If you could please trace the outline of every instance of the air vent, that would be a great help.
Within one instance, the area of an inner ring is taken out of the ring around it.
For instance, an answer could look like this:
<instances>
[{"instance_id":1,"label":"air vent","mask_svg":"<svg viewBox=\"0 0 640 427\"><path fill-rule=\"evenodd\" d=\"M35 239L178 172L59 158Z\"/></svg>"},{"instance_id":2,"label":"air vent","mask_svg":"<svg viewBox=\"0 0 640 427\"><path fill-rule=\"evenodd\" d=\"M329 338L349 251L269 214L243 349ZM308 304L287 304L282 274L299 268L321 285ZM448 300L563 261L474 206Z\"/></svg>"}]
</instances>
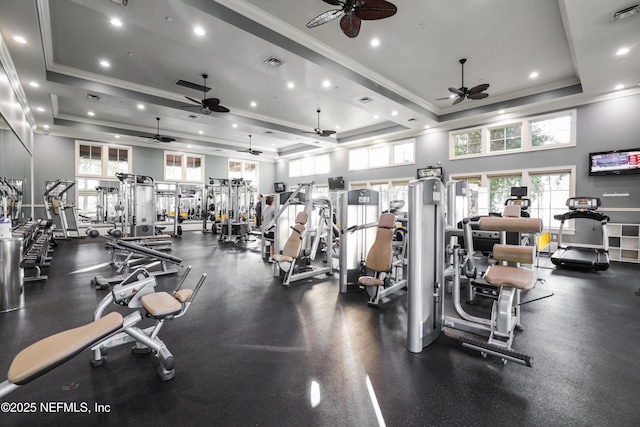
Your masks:
<instances>
[{"instance_id":1,"label":"air vent","mask_svg":"<svg viewBox=\"0 0 640 427\"><path fill-rule=\"evenodd\" d=\"M122 6L127 6L128 2L128 0L109 0L112 2Z\"/></svg>"},{"instance_id":2,"label":"air vent","mask_svg":"<svg viewBox=\"0 0 640 427\"><path fill-rule=\"evenodd\" d=\"M411 122L413 122L417 120L414 118L410 118L406 121Z\"/></svg>"},{"instance_id":3,"label":"air vent","mask_svg":"<svg viewBox=\"0 0 640 427\"><path fill-rule=\"evenodd\" d=\"M192 120L197 120L199 117L196 115L189 115L188 118Z\"/></svg>"},{"instance_id":4,"label":"air vent","mask_svg":"<svg viewBox=\"0 0 640 427\"><path fill-rule=\"evenodd\" d=\"M178 79L175 83L175 85L176 85L188 88L193 89L200 92L206 93L211 90L211 88L203 86L203 85L187 81L182 79Z\"/></svg>"},{"instance_id":5,"label":"air vent","mask_svg":"<svg viewBox=\"0 0 640 427\"><path fill-rule=\"evenodd\" d=\"M619 10L611 13L611 22L615 22L629 17L640 13L640 4L634 4L636 5L629 6Z\"/></svg>"},{"instance_id":6,"label":"air vent","mask_svg":"<svg viewBox=\"0 0 640 427\"><path fill-rule=\"evenodd\" d=\"M266 134L270 135L274 133L274 132L268 130L264 132L266 133L264 134Z\"/></svg>"},{"instance_id":7,"label":"air vent","mask_svg":"<svg viewBox=\"0 0 640 427\"><path fill-rule=\"evenodd\" d=\"M100 96L93 94L88 93L84 96L88 99L95 101L99 101L101 99Z\"/></svg>"},{"instance_id":8,"label":"air vent","mask_svg":"<svg viewBox=\"0 0 640 427\"><path fill-rule=\"evenodd\" d=\"M263 63L271 67L276 68L281 67L279 66L283 65L284 61L274 57L270 57L263 61Z\"/></svg>"},{"instance_id":9,"label":"air vent","mask_svg":"<svg viewBox=\"0 0 640 427\"><path fill-rule=\"evenodd\" d=\"M368 97L363 97L359 99L358 98L358 102L363 104L367 104L368 103L373 102L373 99Z\"/></svg>"}]
</instances>

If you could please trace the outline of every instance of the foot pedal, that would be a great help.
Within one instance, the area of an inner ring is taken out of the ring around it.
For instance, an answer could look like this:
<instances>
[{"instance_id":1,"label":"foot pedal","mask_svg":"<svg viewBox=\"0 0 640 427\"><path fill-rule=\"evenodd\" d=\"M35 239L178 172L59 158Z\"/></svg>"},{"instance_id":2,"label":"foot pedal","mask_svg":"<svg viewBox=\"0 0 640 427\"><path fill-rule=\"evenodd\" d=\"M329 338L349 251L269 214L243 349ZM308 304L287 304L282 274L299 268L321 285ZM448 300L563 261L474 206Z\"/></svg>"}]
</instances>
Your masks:
<instances>
[{"instance_id":1,"label":"foot pedal","mask_svg":"<svg viewBox=\"0 0 640 427\"><path fill-rule=\"evenodd\" d=\"M482 352L513 361L520 364L532 367L533 357L510 349L504 348L484 342L477 341L464 337L460 337L459 340L463 347L471 348Z\"/></svg>"}]
</instances>

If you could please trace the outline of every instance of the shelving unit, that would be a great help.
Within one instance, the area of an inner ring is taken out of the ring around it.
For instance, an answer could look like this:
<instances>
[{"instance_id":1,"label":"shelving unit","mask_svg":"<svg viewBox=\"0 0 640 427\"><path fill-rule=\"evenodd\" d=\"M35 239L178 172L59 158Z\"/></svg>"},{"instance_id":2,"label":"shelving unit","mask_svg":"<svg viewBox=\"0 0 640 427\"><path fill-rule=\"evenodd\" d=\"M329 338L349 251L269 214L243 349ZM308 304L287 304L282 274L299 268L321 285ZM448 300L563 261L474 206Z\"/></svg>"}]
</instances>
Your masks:
<instances>
[{"instance_id":1,"label":"shelving unit","mask_svg":"<svg viewBox=\"0 0 640 427\"><path fill-rule=\"evenodd\" d=\"M610 223L607 225L609 236L609 252L610 260L615 261L629 262L636 263L640 263L640 224L620 224Z\"/></svg>"}]
</instances>

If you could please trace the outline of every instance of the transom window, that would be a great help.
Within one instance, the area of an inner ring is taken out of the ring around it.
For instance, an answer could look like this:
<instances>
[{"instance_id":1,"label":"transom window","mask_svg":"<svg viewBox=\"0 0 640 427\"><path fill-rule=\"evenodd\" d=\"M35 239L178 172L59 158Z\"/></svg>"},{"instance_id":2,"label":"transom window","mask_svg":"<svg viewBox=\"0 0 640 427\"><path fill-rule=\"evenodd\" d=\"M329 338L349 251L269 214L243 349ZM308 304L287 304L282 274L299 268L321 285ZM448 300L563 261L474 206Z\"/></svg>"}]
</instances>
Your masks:
<instances>
[{"instance_id":1,"label":"transom window","mask_svg":"<svg viewBox=\"0 0 640 427\"><path fill-rule=\"evenodd\" d=\"M172 152L164 151L164 181L171 181L204 182L204 156L177 152Z\"/></svg>"},{"instance_id":2,"label":"transom window","mask_svg":"<svg viewBox=\"0 0 640 427\"><path fill-rule=\"evenodd\" d=\"M250 181L252 187L258 188L259 169L257 162L233 159L229 159L228 164L228 178L231 179L238 178L242 178L246 181Z\"/></svg>"},{"instance_id":3,"label":"transom window","mask_svg":"<svg viewBox=\"0 0 640 427\"><path fill-rule=\"evenodd\" d=\"M415 162L415 143L414 139L392 142L368 147L356 148L349 150L349 170L362 170L366 169L401 165L404 164L410 164Z\"/></svg>"},{"instance_id":4,"label":"transom window","mask_svg":"<svg viewBox=\"0 0 640 427\"><path fill-rule=\"evenodd\" d=\"M114 177L117 172L130 173L132 169L131 154L131 147L116 146L90 142L76 141L76 176L101 177Z\"/></svg>"},{"instance_id":5,"label":"transom window","mask_svg":"<svg viewBox=\"0 0 640 427\"><path fill-rule=\"evenodd\" d=\"M313 175L328 174L330 171L330 158L329 154L324 154L322 155L310 156L299 159L291 160L289 163L289 177L311 176Z\"/></svg>"}]
</instances>

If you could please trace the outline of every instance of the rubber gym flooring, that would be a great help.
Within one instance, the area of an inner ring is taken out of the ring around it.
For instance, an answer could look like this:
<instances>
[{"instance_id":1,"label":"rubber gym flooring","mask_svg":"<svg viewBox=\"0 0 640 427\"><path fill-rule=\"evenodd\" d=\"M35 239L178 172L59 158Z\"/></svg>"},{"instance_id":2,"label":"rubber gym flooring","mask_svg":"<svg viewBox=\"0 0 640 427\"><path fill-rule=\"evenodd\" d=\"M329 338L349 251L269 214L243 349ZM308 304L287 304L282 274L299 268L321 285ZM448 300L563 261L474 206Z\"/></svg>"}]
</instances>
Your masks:
<instances>
[{"instance_id":1,"label":"rubber gym flooring","mask_svg":"<svg viewBox=\"0 0 640 427\"><path fill-rule=\"evenodd\" d=\"M522 298L527 300L551 294L555 296L522 306L524 330L516 336L513 349L534 356L533 368L501 361L461 347L453 337L444 335L418 355L406 351L406 296L403 292L389 298L379 310L367 306L365 293L339 294L336 275L294 283L286 289L272 275L271 265L262 260L258 244L219 243L212 233L188 232L174 240L172 253L194 267L186 285L193 285L204 271L208 278L186 316L167 322L160 335L176 359L176 378L167 382L159 381L152 356L133 356L126 345L109 351L106 365L92 369L87 351L5 397L0 425L13 426L105 425L130 426L507 426L640 426L640 296L636 296L640 266L615 262L608 271L555 270L548 260L542 260L538 275L546 280ZM23 348L48 335L88 323L96 306L108 291L96 290L89 282L94 275L114 276L103 239L62 240L54 252L48 281L25 284L26 308L0 315L0 370L5 376L13 357ZM173 290L178 276L160 276L158 290ZM129 309L112 305L113 309L126 313Z\"/></svg>"}]
</instances>

